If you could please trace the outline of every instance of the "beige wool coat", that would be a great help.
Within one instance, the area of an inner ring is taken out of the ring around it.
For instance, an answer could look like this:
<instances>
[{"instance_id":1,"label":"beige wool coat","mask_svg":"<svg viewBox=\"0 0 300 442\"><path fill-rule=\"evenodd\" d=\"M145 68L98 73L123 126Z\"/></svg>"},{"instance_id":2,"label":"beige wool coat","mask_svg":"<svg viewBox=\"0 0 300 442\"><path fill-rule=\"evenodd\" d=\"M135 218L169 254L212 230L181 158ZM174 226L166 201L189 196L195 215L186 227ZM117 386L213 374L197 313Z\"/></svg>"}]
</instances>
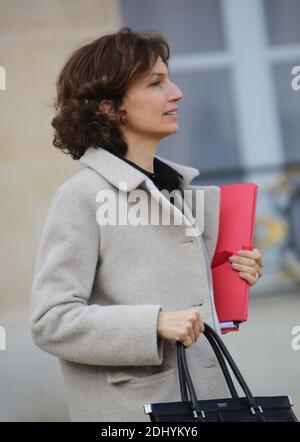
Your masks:
<instances>
[{"instance_id":1,"label":"beige wool coat","mask_svg":"<svg viewBox=\"0 0 300 442\"><path fill-rule=\"evenodd\" d=\"M50 204L38 248L31 297L29 322L33 339L36 345L59 359L64 379L66 397L71 421L125 422L150 421L144 410L144 404L181 400L175 344L157 336L157 321L159 311L185 310L197 305L204 321L214 326L208 279L203 250L196 238L185 234L186 224L130 225L101 225L96 216L99 206L98 191L111 190L120 204L118 211L132 204L129 197L133 190L142 189L158 201L157 210L165 211L170 204L171 216L179 218L185 216L167 200L159 201L160 192L147 176L121 159L102 148L90 147L78 162L81 169L59 186ZM216 358L202 333L194 345L186 349L187 358L198 399L229 397L229 392ZM202 223L199 217L204 215L204 229L202 235L210 262L215 250L218 234L220 188L216 186L194 186L189 183L199 174L199 170L157 157L182 174L181 189L204 189L204 213L196 215L196 222Z\"/></svg>"}]
</instances>

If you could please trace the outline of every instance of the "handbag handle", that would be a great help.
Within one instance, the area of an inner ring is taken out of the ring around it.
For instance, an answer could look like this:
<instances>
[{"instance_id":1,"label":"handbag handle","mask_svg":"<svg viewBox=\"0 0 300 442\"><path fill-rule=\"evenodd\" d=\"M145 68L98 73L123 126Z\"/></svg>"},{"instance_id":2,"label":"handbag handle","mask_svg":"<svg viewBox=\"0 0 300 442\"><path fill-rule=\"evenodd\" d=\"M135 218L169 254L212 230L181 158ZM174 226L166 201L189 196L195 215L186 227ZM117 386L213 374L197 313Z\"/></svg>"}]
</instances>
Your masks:
<instances>
[{"instance_id":1,"label":"handbag handle","mask_svg":"<svg viewBox=\"0 0 300 442\"><path fill-rule=\"evenodd\" d=\"M250 409L256 409L257 405L253 396L249 388L234 361L224 343L215 331L208 324L204 323L205 329L203 333L211 345L217 357L219 362L222 360L221 367L227 383L233 397L238 397L232 380L225 362L226 359L231 368L236 379L244 392ZM192 403L192 407L195 412L194 416L199 414L198 400L196 396L195 389L190 374L186 359L185 346L179 341L176 343L177 347L177 357L178 363L180 384L181 388L182 400L187 401L187 389L188 389ZM201 421L200 414L199 416Z\"/></svg>"},{"instance_id":2,"label":"handbag handle","mask_svg":"<svg viewBox=\"0 0 300 442\"><path fill-rule=\"evenodd\" d=\"M206 337L209 341L209 342L213 349L216 355L224 376L232 397L238 399L239 397L233 382L227 366L224 358L220 351L218 351L217 345L212 336L209 333ZM182 364L178 363L180 385L182 401L189 401L186 385L187 384L183 381Z\"/></svg>"},{"instance_id":3,"label":"handbag handle","mask_svg":"<svg viewBox=\"0 0 300 442\"><path fill-rule=\"evenodd\" d=\"M189 392L190 399L193 412L194 420L200 421L204 421L204 419L199 408L197 396L194 387L190 374L187 364L185 352L185 346L181 342L177 342L177 358L179 371L180 383L182 398L184 393L187 397L186 388L187 388Z\"/></svg>"}]
</instances>

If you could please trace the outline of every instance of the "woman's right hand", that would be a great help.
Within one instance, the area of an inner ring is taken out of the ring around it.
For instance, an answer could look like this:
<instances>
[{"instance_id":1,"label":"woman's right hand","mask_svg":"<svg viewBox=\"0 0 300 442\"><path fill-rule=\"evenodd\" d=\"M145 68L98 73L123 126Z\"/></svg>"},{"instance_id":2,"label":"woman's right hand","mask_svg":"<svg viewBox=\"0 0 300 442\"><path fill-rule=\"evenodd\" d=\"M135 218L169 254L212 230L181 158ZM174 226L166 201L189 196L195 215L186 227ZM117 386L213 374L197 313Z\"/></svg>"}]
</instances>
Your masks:
<instances>
[{"instance_id":1,"label":"woman's right hand","mask_svg":"<svg viewBox=\"0 0 300 442\"><path fill-rule=\"evenodd\" d=\"M169 340L174 344L178 341L182 342L187 347L191 347L198 338L200 333L203 333L205 329L200 313L197 307L190 308L192 309L173 311L160 311L158 315L157 333L159 337Z\"/></svg>"}]
</instances>

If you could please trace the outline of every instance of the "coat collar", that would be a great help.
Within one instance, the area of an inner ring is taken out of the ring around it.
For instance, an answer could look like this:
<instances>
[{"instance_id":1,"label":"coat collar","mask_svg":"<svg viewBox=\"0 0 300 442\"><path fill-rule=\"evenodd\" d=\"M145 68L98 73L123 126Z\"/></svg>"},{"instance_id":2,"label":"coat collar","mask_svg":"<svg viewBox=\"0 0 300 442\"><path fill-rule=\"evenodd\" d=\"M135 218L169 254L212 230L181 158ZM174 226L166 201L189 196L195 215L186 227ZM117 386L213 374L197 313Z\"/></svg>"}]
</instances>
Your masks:
<instances>
[{"instance_id":1,"label":"coat collar","mask_svg":"<svg viewBox=\"0 0 300 442\"><path fill-rule=\"evenodd\" d=\"M105 149L100 147L99 148L89 147L79 160L80 164L89 167L94 170L106 179L110 183L120 190L124 190L121 183L125 181L127 185L125 190L129 192L135 189L143 182L150 180L147 176L136 168L134 168L125 161ZM181 174L183 178L180 178L180 184L184 187L188 186L194 177L198 176L200 173L198 169L176 163L156 155L157 158L165 163Z\"/></svg>"}]
</instances>

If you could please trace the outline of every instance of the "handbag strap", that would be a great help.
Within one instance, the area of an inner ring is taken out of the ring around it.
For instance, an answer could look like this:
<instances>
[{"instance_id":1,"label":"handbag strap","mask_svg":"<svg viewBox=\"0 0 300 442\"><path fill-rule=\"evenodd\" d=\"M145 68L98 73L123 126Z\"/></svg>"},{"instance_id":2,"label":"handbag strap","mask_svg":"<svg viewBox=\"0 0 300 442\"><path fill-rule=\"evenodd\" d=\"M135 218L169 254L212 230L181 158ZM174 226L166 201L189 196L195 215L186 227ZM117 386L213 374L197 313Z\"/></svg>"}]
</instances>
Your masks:
<instances>
[{"instance_id":1,"label":"handbag strap","mask_svg":"<svg viewBox=\"0 0 300 442\"><path fill-rule=\"evenodd\" d=\"M233 382L227 367L226 368L225 360L227 361L234 375L245 394L248 403L250 408L255 409L257 406L254 398L249 388L229 352L222 340L218 335L208 324L204 323L205 329L203 333L208 340L219 361L223 360L224 363L220 364L228 386L233 397L238 397L236 390L235 390ZM179 341L177 343L178 360L179 368L179 373L181 385L181 393L183 393L182 400L186 401L187 399L186 388L182 386L185 384L190 394L191 401L195 410L198 411L194 406L194 400L196 395L195 391L186 360L185 346Z\"/></svg>"},{"instance_id":2,"label":"handbag strap","mask_svg":"<svg viewBox=\"0 0 300 442\"><path fill-rule=\"evenodd\" d=\"M180 388L182 401L188 402L189 400L187 389L186 381L185 380L183 370L180 351L179 352L179 347L177 344L177 360L179 376L180 384Z\"/></svg>"},{"instance_id":3,"label":"handbag strap","mask_svg":"<svg viewBox=\"0 0 300 442\"><path fill-rule=\"evenodd\" d=\"M204 422L204 419L199 408L198 400L190 374L186 359L185 350L185 346L179 342L177 342L177 355L180 375L186 380L181 385L185 385L185 391L188 390L190 398L190 402L187 398L187 404L191 406L193 412L193 416L195 421L200 421ZM182 394L182 389L181 392ZM187 397L187 393L186 396Z\"/></svg>"},{"instance_id":4,"label":"handbag strap","mask_svg":"<svg viewBox=\"0 0 300 442\"><path fill-rule=\"evenodd\" d=\"M228 350L223 341L213 328L206 324L208 331L206 337L209 335L213 337L219 346L224 355L224 356L231 368L235 377L243 390L247 398L249 407L250 407L251 413L255 415L255 421L260 422L266 422L266 421L262 413L263 413L261 407L258 406L255 400L251 391L242 375ZM260 411L257 414L255 410ZM231 378L230 373L229 376Z\"/></svg>"},{"instance_id":5,"label":"handbag strap","mask_svg":"<svg viewBox=\"0 0 300 442\"><path fill-rule=\"evenodd\" d=\"M256 407L256 403L252 393L236 364L228 350L223 341L215 331L215 330L207 324L205 326L206 330L204 332L204 336L210 335L214 338L219 348L219 352L223 353L224 357L227 361L234 375L245 394L248 401L250 407Z\"/></svg>"},{"instance_id":6,"label":"handbag strap","mask_svg":"<svg viewBox=\"0 0 300 442\"><path fill-rule=\"evenodd\" d=\"M219 350L218 352L218 345L215 341L212 335L208 334L206 336L217 358L221 368L226 381L228 387L231 394L232 398L239 398L239 396L237 392L226 363L226 361L223 355Z\"/></svg>"},{"instance_id":7,"label":"handbag strap","mask_svg":"<svg viewBox=\"0 0 300 442\"><path fill-rule=\"evenodd\" d=\"M217 346L212 336L208 334L207 337L216 355L224 376L232 397L235 398L239 398L238 394L236 390L230 374L225 360L223 356L216 346ZM180 382L180 386L182 401L189 401L186 385L182 368L182 364L178 362L179 378ZM177 356L179 356L179 352L177 352Z\"/></svg>"}]
</instances>

